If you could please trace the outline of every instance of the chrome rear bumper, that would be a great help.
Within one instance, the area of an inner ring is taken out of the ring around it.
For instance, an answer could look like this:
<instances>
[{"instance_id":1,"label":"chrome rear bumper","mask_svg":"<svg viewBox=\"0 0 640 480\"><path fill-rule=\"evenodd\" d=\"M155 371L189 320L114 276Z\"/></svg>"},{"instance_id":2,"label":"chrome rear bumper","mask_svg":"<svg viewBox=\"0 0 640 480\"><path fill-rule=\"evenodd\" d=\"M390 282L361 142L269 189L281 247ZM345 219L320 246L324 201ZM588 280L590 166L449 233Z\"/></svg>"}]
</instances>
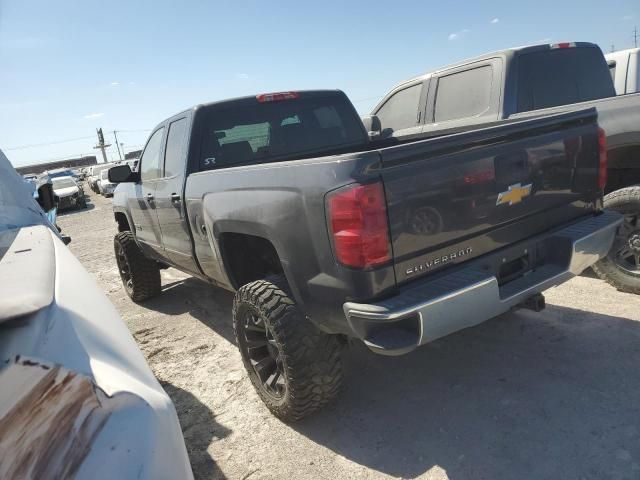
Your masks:
<instances>
[{"instance_id":1,"label":"chrome rear bumper","mask_svg":"<svg viewBox=\"0 0 640 480\"><path fill-rule=\"evenodd\" d=\"M622 216L614 212L605 212L599 215L506 249L511 253L519 249L526 254L531 248L538 248L547 252L544 261L514 280L501 284L495 274L490 273L489 265L495 262L495 257L505 255L504 251L498 251L470 261L443 275L414 282L400 290L399 294L376 303L362 303L346 302L342 308L353 331L374 352L389 355L398 355L409 352L418 346L465 328L471 327L510 310L535 295L549 288L560 284L579 274L605 256L611 247L616 231L622 220Z\"/></svg>"}]
</instances>

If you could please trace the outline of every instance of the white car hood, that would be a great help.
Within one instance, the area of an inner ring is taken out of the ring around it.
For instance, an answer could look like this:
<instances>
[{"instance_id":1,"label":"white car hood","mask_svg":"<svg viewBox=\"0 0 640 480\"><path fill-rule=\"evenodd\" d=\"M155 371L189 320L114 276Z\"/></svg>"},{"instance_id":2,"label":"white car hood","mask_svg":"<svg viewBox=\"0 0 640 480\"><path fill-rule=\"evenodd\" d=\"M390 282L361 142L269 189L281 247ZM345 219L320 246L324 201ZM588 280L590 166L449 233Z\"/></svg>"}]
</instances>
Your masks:
<instances>
[{"instance_id":1,"label":"white car hood","mask_svg":"<svg viewBox=\"0 0 640 480\"><path fill-rule=\"evenodd\" d=\"M52 239L52 232L44 226L35 226L16 229L0 230L0 323L15 318L36 312L52 303L54 294L55 257Z\"/></svg>"},{"instance_id":2,"label":"white car hood","mask_svg":"<svg viewBox=\"0 0 640 480\"><path fill-rule=\"evenodd\" d=\"M129 331L113 306L91 276L64 245L19 176L0 151L0 352L0 478L61 478L98 479L129 478L146 479L167 478L192 479L192 474L187 453L174 406L152 373Z\"/></svg>"}]
</instances>

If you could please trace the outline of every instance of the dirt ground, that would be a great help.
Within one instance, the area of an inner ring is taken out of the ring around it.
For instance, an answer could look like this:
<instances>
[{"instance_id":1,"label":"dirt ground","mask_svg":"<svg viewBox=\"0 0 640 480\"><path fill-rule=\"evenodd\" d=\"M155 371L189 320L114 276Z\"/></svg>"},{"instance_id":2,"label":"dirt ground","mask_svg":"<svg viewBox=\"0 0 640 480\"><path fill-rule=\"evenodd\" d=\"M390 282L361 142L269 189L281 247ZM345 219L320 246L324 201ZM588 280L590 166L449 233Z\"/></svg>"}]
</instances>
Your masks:
<instances>
[{"instance_id":1,"label":"dirt ground","mask_svg":"<svg viewBox=\"0 0 640 480\"><path fill-rule=\"evenodd\" d=\"M163 295L140 306L131 302L122 288L111 247L115 230L110 200L92 194L89 210L61 215L58 223L73 240L70 247L114 303L176 407L196 479L270 479L417 478L430 479L639 479L640 471L640 297L619 292L587 274L546 293L548 308L540 314L524 311L508 314L435 342L403 357L391 358L377 356L358 345L345 351L345 387L337 402L313 417L289 426L272 417L259 400L245 374L234 341L231 323L232 293L214 288L171 269L163 271Z\"/></svg>"}]
</instances>

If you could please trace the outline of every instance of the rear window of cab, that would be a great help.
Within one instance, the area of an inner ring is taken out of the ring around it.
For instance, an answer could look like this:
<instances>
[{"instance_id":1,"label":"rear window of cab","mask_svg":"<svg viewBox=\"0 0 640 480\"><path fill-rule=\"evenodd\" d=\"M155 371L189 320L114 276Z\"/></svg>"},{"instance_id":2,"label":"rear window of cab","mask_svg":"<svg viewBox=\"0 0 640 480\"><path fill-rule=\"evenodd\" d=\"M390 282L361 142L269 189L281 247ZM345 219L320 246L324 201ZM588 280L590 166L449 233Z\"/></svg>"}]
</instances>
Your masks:
<instances>
[{"instance_id":1,"label":"rear window of cab","mask_svg":"<svg viewBox=\"0 0 640 480\"><path fill-rule=\"evenodd\" d=\"M210 106L203 116L199 169L205 170L288 159L294 156L334 149L365 141L366 139L360 120L347 100L341 95L291 99L243 104L234 107L232 103Z\"/></svg>"}]
</instances>

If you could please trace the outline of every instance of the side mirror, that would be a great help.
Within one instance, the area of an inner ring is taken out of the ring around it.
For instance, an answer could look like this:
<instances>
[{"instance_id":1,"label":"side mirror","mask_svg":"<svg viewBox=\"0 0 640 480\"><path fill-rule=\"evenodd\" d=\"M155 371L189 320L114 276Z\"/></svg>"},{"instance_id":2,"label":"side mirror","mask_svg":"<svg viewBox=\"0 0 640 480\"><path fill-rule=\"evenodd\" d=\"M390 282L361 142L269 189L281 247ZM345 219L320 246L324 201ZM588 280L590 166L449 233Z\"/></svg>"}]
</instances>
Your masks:
<instances>
[{"instance_id":1,"label":"side mirror","mask_svg":"<svg viewBox=\"0 0 640 480\"><path fill-rule=\"evenodd\" d=\"M108 178L110 182L114 183L137 182L140 178L140 174L137 172L132 172L129 165L125 164L126 165L121 165L115 166L109 169L108 174Z\"/></svg>"},{"instance_id":2,"label":"side mirror","mask_svg":"<svg viewBox=\"0 0 640 480\"><path fill-rule=\"evenodd\" d=\"M38 195L37 200L40 205L45 213L46 213L57 207L58 199L53 190L52 183L43 183L37 190Z\"/></svg>"},{"instance_id":3,"label":"side mirror","mask_svg":"<svg viewBox=\"0 0 640 480\"><path fill-rule=\"evenodd\" d=\"M375 115L362 116L362 121L370 139L376 138L380 136L382 132L382 128L380 118Z\"/></svg>"}]
</instances>

